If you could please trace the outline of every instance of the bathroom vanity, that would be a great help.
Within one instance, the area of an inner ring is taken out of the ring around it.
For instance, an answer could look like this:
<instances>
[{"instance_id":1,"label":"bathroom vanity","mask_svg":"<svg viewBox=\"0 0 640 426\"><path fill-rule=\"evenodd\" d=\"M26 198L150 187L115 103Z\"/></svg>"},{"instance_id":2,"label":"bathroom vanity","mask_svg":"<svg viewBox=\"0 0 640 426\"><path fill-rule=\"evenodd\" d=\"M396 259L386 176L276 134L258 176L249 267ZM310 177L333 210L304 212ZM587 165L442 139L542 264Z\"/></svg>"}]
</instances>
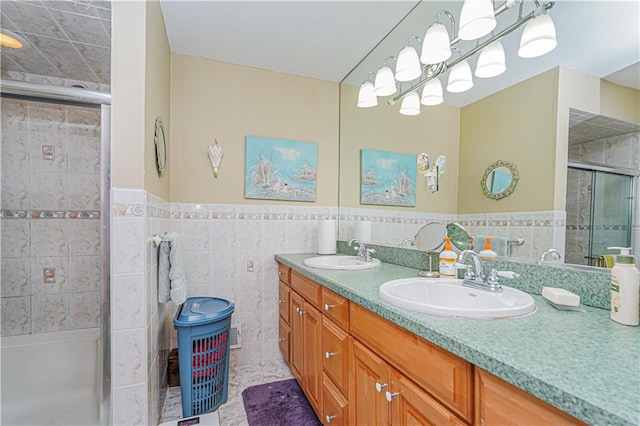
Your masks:
<instances>
[{"instance_id":1,"label":"bathroom vanity","mask_svg":"<svg viewBox=\"0 0 640 426\"><path fill-rule=\"evenodd\" d=\"M629 366L624 372L619 367L623 359L630 365L640 344L639 330L611 323L606 310L591 308L584 314L557 311L536 295L537 312L529 316L498 320L480 320L442 317L404 310L387 303L378 296L379 285L391 279L415 276L417 270L384 262L377 269L354 271L320 270L304 266L303 262L310 254L275 255L279 268L280 348L322 424L468 424L637 424L640 419L640 365Z\"/></svg>"}]
</instances>

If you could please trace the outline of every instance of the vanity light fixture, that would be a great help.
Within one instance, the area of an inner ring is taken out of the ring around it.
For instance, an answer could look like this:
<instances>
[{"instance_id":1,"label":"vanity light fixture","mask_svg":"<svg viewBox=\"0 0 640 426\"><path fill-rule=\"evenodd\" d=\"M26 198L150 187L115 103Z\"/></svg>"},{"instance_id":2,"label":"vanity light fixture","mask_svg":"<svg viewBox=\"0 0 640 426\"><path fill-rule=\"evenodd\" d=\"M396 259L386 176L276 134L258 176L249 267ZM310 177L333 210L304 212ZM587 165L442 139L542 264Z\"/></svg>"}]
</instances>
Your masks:
<instances>
[{"instance_id":1,"label":"vanity light fixture","mask_svg":"<svg viewBox=\"0 0 640 426\"><path fill-rule=\"evenodd\" d=\"M493 0L464 0L460 16L460 24L457 28L455 19L451 13L445 10L438 11L433 23L427 29L423 41L417 36L411 34L396 60L396 75L385 62L375 75L374 92L376 96L396 95L387 102L390 106L402 100L401 114L409 115L419 113L420 103L427 105L437 105L442 103L442 95L438 96L438 86L442 87L438 77L449 71L447 91L454 93L460 93L473 87L472 74L467 60L475 54L479 53L475 75L481 78L488 78L498 76L506 70L504 49L500 40L525 25L517 55L523 58L535 58L551 51L557 44L555 28L548 11L555 5L554 1L543 2L539 0L531 0L535 10L523 15L524 4L529 0L505 0L503 4L494 9ZM512 7L519 4L517 20L502 30L495 30L497 23L496 17ZM450 49L462 40L477 40L476 45L452 60ZM442 14L450 18L452 39L443 23L438 20ZM418 60L416 49L409 44L412 39L420 41L422 45L421 54ZM410 86L397 92L396 82L412 82ZM360 91L370 89L364 82ZM483 42L479 39L491 34ZM405 106L404 99L411 97ZM417 92L423 88L421 97ZM419 102L415 109L415 99ZM360 107L360 93L358 103Z\"/></svg>"}]
</instances>

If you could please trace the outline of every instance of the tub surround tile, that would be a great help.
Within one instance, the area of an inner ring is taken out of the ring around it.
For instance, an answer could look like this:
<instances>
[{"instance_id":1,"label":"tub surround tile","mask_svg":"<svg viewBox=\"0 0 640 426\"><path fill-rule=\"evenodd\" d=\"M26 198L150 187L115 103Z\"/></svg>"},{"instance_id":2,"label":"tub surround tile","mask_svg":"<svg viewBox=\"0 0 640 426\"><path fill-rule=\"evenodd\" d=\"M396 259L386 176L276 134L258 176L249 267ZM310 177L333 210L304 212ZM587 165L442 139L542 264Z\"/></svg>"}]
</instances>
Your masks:
<instances>
[{"instance_id":1,"label":"tub surround tile","mask_svg":"<svg viewBox=\"0 0 640 426\"><path fill-rule=\"evenodd\" d=\"M50 294L52 295L31 296L32 328L32 333L41 333L67 330L69 321L69 303L67 294Z\"/></svg>"},{"instance_id":2,"label":"tub surround tile","mask_svg":"<svg viewBox=\"0 0 640 426\"><path fill-rule=\"evenodd\" d=\"M98 327L100 323L100 294L97 292L81 292L79 293L73 293L69 294L69 327L74 329Z\"/></svg>"},{"instance_id":3,"label":"tub surround tile","mask_svg":"<svg viewBox=\"0 0 640 426\"><path fill-rule=\"evenodd\" d=\"M585 304L600 304L608 290L608 274L496 261L488 261L486 266L515 270L521 274L520 278L508 281L508 285L533 292L538 311L531 316L499 321L485 321L429 315L398 308L383 301L378 294L379 285L391 279L416 276L416 269L385 263L375 270L361 271L348 277L339 271L320 270L304 267L302 261L312 254L277 254L276 259L334 291L488 371L510 382L591 424L635 424L640 414L640 397L636 391L640 385L638 366L629 364L640 344L640 336L635 328L621 325L610 320L608 309L587 307L587 313L559 311L551 306L538 294L544 284L562 287L580 294ZM598 296L588 297L590 291L598 292ZM631 370L621 370L620 365L627 365Z\"/></svg>"},{"instance_id":4,"label":"tub surround tile","mask_svg":"<svg viewBox=\"0 0 640 426\"><path fill-rule=\"evenodd\" d=\"M114 426L127 426L148 425L147 418L147 406L146 402L147 388L145 384L139 384L120 388L113 390L112 419Z\"/></svg>"},{"instance_id":5,"label":"tub surround tile","mask_svg":"<svg viewBox=\"0 0 640 426\"><path fill-rule=\"evenodd\" d=\"M2 259L13 258L29 258L31 247L31 234L29 221L25 219L16 219L14 220L3 220L1 231L1 251Z\"/></svg>"},{"instance_id":6,"label":"tub surround tile","mask_svg":"<svg viewBox=\"0 0 640 426\"><path fill-rule=\"evenodd\" d=\"M42 219L44 220L31 221L31 257L54 256L67 256L69 253L69 247L68 242L69 228L66 220L50 219Z\"/></svg>"},{"instance_id":7,"label":"tub surround tile","mask_svg":"<svg viewBox=\"0 0 640 426\"><path fill-rule=\"evenodd\" d=\"M1 317L0 329L2 336L7 336L27 334L31 333L31 298L28 296L23 296L19 297L4 297L0 300L1 308Z\"/></svg>"},{"instance_id":8,"label":"tub surround tile","mask_svg":"<svg viewBox=\"0 0 640 426\"><path fill-rule=\"evenodd\" d=\"M92 174L68 174L68 206L69 210L100 210L100 176Z\"/></svg>"},{"instance_id":9,"label":"tub surround tile","mask_svg":"<svg viewBox=\"0 0 640 426\"><path fill-rule=\"evenodd\" d=\"M76 292L99 291L100 289L101 277L101 260L100 256L69 256L69 292Z\"/></svg>"},{"instance_id":10,"label":"tub surround tile","mask_svg":"<svg viewBox=\"0 0 640 426\"><path fill-rule=\"evenodd\" d=\"M2 260L2 269L0 295L2 297L6 297L29 296L31 293L31 269L30 260L27 258L6 258Z\"/></svg>"},{"instance_id":11,"label":"tub surround tile","mask_svg":"<svg viewBox=\"0 0 640 426\"><path fill-rule=\"evenodd\" d=\"M100 175L100 140L97 138L77 136L73 136L67 138L68 156L68 172L73 173L89 174Z\"/></svg>"},{"instance_id":12,"label":"tub surround tile","mask_svg":"<svg viewBox=\"0 0 640 426\"><path fill-rule=\"evenodd\" d=\"M99 256L101 253L100 221L94 220L79 220L77 221L70 221L69 232L69 255L74 256L86 255L93 256Z\"/></svg>"},{"instance_id":13,"label":"tub surround tile","mask_svg":"<svg viewBox=\"0 0 640 426\"><path fill-rule=\"evenodd\" d=\"M112 372L114 379L114 386L118 388L139 383L143 383L146 377L147 360L146 345L147 340L145 330L143 329L134 329L132 330L117 331L112 334L114 349L114 358L113 363L114 369Z\"/></svg>"},{"instance_id":14,"label":"tub surround tile","mask_svg":"<svg viewBox=\"0 0 640 426\"><path fill-rule=\"evenodd\" d=\"M40 257L36 258L31 258L31 294L35 296L40 295L49 294L66 293L69 291L68 286L68 257Z\"/></svg>"}]
</instances>

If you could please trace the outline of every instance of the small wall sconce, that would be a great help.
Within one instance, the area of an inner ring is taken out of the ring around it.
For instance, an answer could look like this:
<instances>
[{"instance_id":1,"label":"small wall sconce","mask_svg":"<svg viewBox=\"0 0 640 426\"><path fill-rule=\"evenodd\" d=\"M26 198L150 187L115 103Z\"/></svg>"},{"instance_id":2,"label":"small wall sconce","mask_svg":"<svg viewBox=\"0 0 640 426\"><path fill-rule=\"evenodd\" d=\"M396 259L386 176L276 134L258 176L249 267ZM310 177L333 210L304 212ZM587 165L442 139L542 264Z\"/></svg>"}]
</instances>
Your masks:
<instances>
[{"instance_id":1,"label":"small wall sconce","mask_svg":"<svg viewBox=\"0 0 640 426\"><path fill-rule=\"evenodd\" d=\"M419 154L417 159L418 173L422 174L425 178L425 191L433 193L437 192L439 189L439 177L445 172L446 166L446 158L444 155L440 155L431 167L429 157L426 153Z\"/></svg>"}]
</instances>

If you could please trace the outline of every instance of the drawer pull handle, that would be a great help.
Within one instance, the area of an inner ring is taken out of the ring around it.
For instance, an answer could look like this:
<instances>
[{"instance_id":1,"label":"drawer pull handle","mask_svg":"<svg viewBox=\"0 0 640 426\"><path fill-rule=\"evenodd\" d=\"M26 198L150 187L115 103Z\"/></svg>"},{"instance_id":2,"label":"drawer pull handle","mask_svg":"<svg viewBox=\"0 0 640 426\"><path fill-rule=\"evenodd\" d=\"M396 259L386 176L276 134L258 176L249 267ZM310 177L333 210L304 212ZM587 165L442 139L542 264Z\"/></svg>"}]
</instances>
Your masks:
<instances>
[{"instance_id":1,"label":"drawer pull handle","mask_svg":"<svg viewBox=\"0 0 640 426\"><path fill-rule=\"evenodd\" d=\"M392 393L388 391L386 391L385 396L388 402L392 402L399 394L398 392L394 392Z\"/></svg>"},{"instance_id":2,"label":"drawer pull handle","mask_svg":"<svg viewBox=\"0 0 640 426\"><path fill-rule=\"evenodd\" d=\"M325 311L329 311L331 309L335 307L335 305L328 304L324 304L324 309Z\"/></svg>"},{"instance_id":3,"label":"drawer pull handle","mask_svg":"<svg viewBox=\"0 0 640 426\"><path fill-rule=\"evenodd\" d=\"M296 307L296 312L299 313L300 313L300 308L298 307Z\"/></svg>"},{"instance_id":4,"label":"drawer pull handle","mask_svg":"<svg viewBox=\"0 0 640 426\"><path fill-rule=\"evenodd\" d=\"M325 418L327 423L330 423L333 419L337 417L336 415L326 415L326 417Z\"/></svg>"},{"instance_id":5,"label":"drawer pull handle","mask_svg":"<svg viewBox=\"0 0 640 426\"><path fill-rule=\"evenodd\" d=\"M337 354L338 353L332 352L325 352L325 356L328 360L329 359Z\"/></svg>"},{"instance_id":6,"label":"drawer pull handle","mask_svg":"<svg viewBox=\"0 0 640 426\"><path fill-rule=\"evenodd\" d=\"M298 312L300 316L303 316L305 313L306 312L302 309L299 309Z\"/></svg>"},{"instance_id":7,"label":"drawer pull handle","mask_svg":"<svg viewBox=\"0 0 640 426\"><path fill-rule=\"evenodd\" d=\"M376 382L376 388L377 392L382 392L382 390L387 388L387 384L386 383L382 383Z\"/></svg>"},{"instance_id":8,"label":"drawer pull handle","mask_svg":"<svg viewBox=\"0 0 640 426\"><path fill-rule=\"evenodd\" d=\"M279 342L283 342L287 340L288 339L283 338L279 338Z\"/></svg>"},{"instance_id":9,"label":"drawer pull handle","mask_svg":"<svg viewBox=\"0 0 640 426\"><path fill-rule=\"evenodd\" d=\"M279 304L283 304L286 302L283 300L279 300Z\"/></svg>"},{"instance_id":10,"label":"drawer pull handle","mask_svg":"<svg viewBox=\"0 0 640 426\"><path fill-rule=\"evenodd\" d=\"M282 271L278 271L278 275L282 275L285 273Z\"/></svg>"}]
</instances>

